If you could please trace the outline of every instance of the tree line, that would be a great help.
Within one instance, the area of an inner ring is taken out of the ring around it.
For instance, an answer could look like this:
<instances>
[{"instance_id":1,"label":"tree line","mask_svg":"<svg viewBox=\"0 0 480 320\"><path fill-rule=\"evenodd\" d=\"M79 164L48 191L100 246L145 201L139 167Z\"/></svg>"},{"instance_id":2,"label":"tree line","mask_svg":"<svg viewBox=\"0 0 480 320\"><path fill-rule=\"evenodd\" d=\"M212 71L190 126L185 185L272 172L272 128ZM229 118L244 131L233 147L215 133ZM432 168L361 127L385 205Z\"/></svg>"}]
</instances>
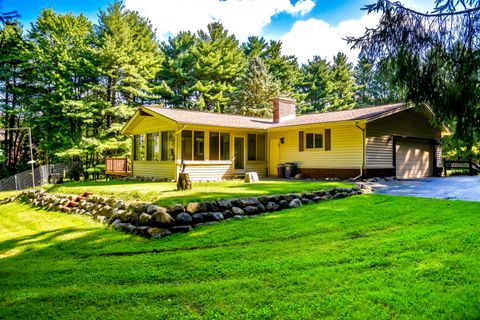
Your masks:
<instances>
[{"instance_id":1,"label":"tree line","mask_svg":"<svg viewBox=\"0 0 480 320\"><path fill-rule=\"evenodd\" d=\"M98 23L94 24L83 15L61 14L45 8L26 31L15 19L1 20L0 42L0 128L31 127L36 163L51 163L64 159L82 160L89 167L102 161L105 156L126 155L130 150L130 140L118 132L140 104L162 104L167 107L216 112L224 112L271 118L271 99L281 94L297 98L299 113L307 113L347 109L402 100L402 89L389 84L390 72L388 58L378 62L361 53L355 67L343 53L338 53L331 63L317 55L305 64L300 64L295 56L282 54L282 42L252 36L242 43L219 23L210 23L206 29L195 32L180 32L162 43L157 40L151 22L134 11L126 10L121 2L114 2L98 13ZM23 131L0 131L2 144L0 177L10 175L26 168L29 159L28 144Z\"/></svg>"}]
</instances>

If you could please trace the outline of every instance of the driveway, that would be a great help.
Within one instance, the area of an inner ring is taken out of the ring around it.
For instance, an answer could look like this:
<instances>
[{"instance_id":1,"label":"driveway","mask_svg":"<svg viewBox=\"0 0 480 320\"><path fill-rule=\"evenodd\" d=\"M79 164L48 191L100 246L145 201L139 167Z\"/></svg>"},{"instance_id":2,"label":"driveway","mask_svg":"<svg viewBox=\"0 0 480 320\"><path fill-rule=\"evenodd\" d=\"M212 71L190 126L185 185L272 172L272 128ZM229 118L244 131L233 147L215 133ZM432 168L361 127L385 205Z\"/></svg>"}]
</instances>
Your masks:
<instances>
[{"instance_id":1,"label":"driveway","mask_svg":"<svg viewBox=\"0 0 480 320\"><path fill-rule=\"evenodd\" d=\"M452 199L474 201L480 201L480 176L456 176L452 177L435 177L419 179L389 181L372 183L372 186L376 193L383 194L412 196L432 198Z\"/></svg>"}]
</instances>

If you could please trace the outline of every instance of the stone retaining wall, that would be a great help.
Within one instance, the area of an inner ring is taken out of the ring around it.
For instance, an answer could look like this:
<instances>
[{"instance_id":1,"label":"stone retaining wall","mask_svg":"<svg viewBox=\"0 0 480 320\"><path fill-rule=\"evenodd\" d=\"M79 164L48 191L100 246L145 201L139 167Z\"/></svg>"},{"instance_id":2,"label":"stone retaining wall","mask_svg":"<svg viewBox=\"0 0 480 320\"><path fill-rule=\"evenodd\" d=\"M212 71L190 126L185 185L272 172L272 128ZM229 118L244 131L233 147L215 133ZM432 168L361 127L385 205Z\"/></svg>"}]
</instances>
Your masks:
<instances>
[{"instance_id":1,"label":"stone retaining wall","mask_svg":"<svg viewBox=\"0 0 480 320\"><path fill-rule=\"evenodd\" d=\"M111 225L114 229L147 237L163 237L178 232L188 232L195 227L217 223L223 220L239 219L264 214L289 208L294 208L331 199L339 199L371 191L368 186L361 185L354 188L337 188L306 193L293 193L282 195L266 195L262 196L231 199L219 199L215 201L192 202L184 206L180 204L167 208L143 202L125 202L121 200L93 195L79 202L78 207L68 208L63 207L76 197L71 195L50 194L42 190L33 190L25 191L19 195L20 200L33 206L43 208L47 210L61 211L74 214L87 215L100 222Z\"/></svg>"}]
</instances>

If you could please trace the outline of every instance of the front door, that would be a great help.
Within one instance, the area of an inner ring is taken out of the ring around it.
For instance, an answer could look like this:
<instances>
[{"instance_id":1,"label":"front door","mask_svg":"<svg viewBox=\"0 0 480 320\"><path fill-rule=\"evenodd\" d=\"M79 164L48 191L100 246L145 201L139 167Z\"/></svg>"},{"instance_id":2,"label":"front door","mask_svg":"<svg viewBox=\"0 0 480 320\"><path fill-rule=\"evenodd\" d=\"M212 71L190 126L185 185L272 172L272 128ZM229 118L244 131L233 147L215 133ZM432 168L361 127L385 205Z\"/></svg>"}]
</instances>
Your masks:
<instances>
[{"instance_id":1,"label":"front door","mask_svg":"<svg viewBox=\"0 0 480 320\"><path fill-rule=\"evenodd\" d=\"M269 177L273 177L277 176L277 165L279 164L280 160L280 154L279 150L280 146L280 139L271 139L269 145Z\"/></svg>"},{"instance_id":2,"label":"front door","mask_svg":"<svg viewBox=\"0 0 480 320\"><path fill-rule=\"evenodd\" d=\"M242 173L244 173L245 169L245 148L244 137L234 137L234 170L235 174Z\"/></svg>"}]
</instances>

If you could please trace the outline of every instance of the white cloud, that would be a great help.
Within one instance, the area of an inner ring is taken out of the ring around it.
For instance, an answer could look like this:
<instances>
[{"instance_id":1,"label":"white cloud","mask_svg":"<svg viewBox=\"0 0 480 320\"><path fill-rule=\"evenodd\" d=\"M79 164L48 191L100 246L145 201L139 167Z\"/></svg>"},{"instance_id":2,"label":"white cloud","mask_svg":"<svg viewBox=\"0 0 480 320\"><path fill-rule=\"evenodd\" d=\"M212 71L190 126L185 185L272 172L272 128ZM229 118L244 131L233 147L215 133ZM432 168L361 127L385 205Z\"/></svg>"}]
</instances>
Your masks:
<instances>
[{"instance_id":1,"label":"white cloud","mask_svg":"<svg viewBox=\"0 0 480 320\"><path fill-rule=\"evenodd\" d=\"M373 27L377 25L379 20L380 14L366 14L357 20L346 20L341 22L335 27L322 20L312 18L305 21L298 21L294 24L289 32L282 36L281 40L283 43L283 54L296 55L300 63L305 63L315 55L317 55L332 61L333 56L340 52L344 52L348 57L350 62L355 63L359 52L358 50L351 50L350 47L344 39L347 36L361 36L365 31L365 27Z\"/></svg>"},{"instance_id":2,"label":"white cloud","mask_svg":"<svg viewBox=\"0 0 480 320\"><path fill-rule=\"evenodd\" d=\"M170 36L176 34L181 31L190 31L195 32L200 29L205 29L209 22L219 21L232 33L236 35L239 40L244 41L249 35L260 35L263 27L270 23L272 16L282 12L294 15L304 15L311 11L315 5L313 0L300 0L293 5L289 0L228 0L224 1L216 0L178 0L164 1L142 0L126 0L125 5L127 9L138 11L143 16L149 18L157 31L157 35L160 40L165 40Z\"/></svg>"}]
</instances>

